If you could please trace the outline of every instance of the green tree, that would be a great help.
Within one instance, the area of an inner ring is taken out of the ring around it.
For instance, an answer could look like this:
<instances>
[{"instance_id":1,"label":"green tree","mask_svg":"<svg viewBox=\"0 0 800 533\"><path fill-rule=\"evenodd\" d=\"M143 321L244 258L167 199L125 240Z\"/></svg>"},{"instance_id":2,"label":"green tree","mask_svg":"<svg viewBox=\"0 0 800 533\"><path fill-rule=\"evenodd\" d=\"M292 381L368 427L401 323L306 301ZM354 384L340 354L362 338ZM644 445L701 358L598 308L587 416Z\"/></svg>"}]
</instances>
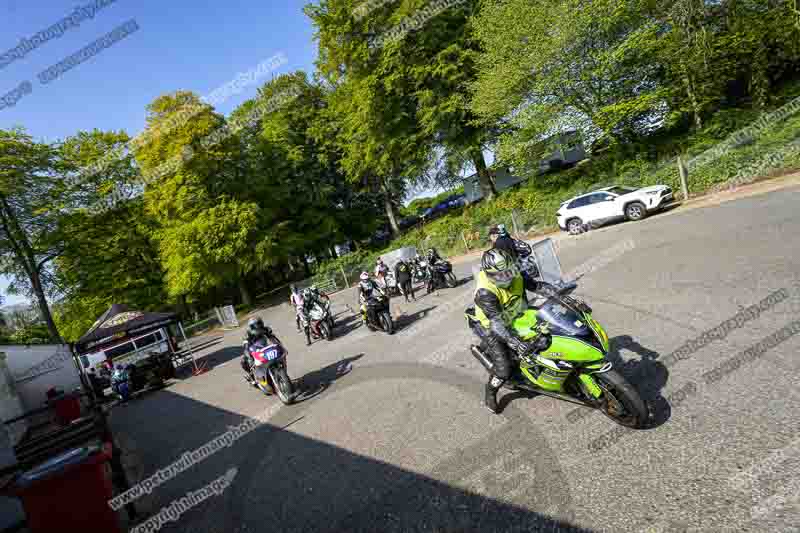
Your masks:
<instances>
[{"instance_id":1,"label":"green tree","mask_svg":"<svg viewBox=\"0 0 800 533\"><path fill-rule=\"evenodd\" d=\"M35 141L21 129L0 130L0 270L13 279L12 290L27 294L34 298L51 338L60 342L61 337L52 316L47 295L50 288L50 264L62 251L62 245L54 236L60 214L69 206L68 188L62 178L65 169L59 157L57 147Z\"/></svg>"},{"instance_id":2,"label":"green tree","mask_svg":"<svg viewBox=\"0 0 800 533\"><path fill-rule=\"evenodd\" d=\"M659 4L661 18L669 30L659 44L658 59L665 67L665 85L670 90L670 109L673 116L667 123L674 122L684 115L689 115L695 128L702 129L705 119L722 107L752 103L759 108L769 103L771 90L782 80L796 72L800 58L800 28L794 23L792 2L757 0L729 0L721 2L710 2L702 0L673 0Z\"/></svg>"},{"instance_id":3,"label":"green tree","mask_svg":"<svg viewBox=\"0 0 800 533\"><path fill-rule=\"evenodd\" d=\"M164 282L164 273L159 258L158 249L151 237L156 229L155 223L146 215L142 198L138 198L121 202L100 214L93 214L83 211L73 213L63 221L70 227L69 236L65 241L63 254L56 260L55 279L64 294L55 312L59 329L67 340L73 341L86 332L96 318L114 303L123 303L141 310L161 310L169 300Z\"/></svg>"},{"instance_id":4,"label":"green tree","mask_svg":"<svg viewBox=\"0 0 800 533\"><path fill-rule=\"evenodd\" d=\"M59 154L68 173L71 207L60 212L52 233L53 239L60 243L60 253L53 263L52 282L60 301L54 307L55 320L64 338L70 341L77 340L112 303L124 303L144 309L162 308L166 301L158 255L150 236L156 227L146 215L141 197L142 188L141 177L131 154L124 155L104 166L103 171L95 174L77 173L104 158L107 153L124 153L130 139L127 133L95 131L79 132L59 145Z\"/></svg>"},{"instance_id":5,"label":"green tree","mask_svg":"<svg viewBox=\"0 0 800 533\"><path fill-rule=\"evenodd\" d=\"M233 281L238 283L244 301L250 304L250 295L243 278L255 267L264 244L258 236L259 205L241 200L230 194L235 187L225 167L234 148L233 136L222 135L217 142L207 142L216 131L225 132L225 119L193 94L181 91L158 98L148 106L147 128L159 133L145 135L149 141L135 149L135 157L145 181L144 201L147 213L159 224L153 235L158 244L170 298L193 299L205 292ZM181 115L187 107L196 109L190 121L177 123L174 127L165 128L164 124Z\"/></svg>"},{"instance_id":6,"label":"green tree","mask_svg":"<svg viewBox=\"0 0 800 533\"><path fill-rule=\"evenodd\" d=\"M479 71L471 106L486 121L502 121L511 131L502 137L499 157L521 166L526 162L535 163L550 147L540 141L565 129L579 129L588 140L604 138L611 142L628 141L647 129L658 117L666 97L660 83L662 68L652 60L663 25L652 15L653 7L648 0L602 0L590 3L567 0L552 2L517 0L488 0L475 20L475 32L484 50L477 60Z\"/></svg>"},{"instance_id":7,"label":"green tree","mask_svg":"<svg viewBox=\"0 0 800 533\"><path fill-rule=\"evenodd\" d=\"M386 50L391 44L377 50L371 49L371 41L389 21L391 2L384 5L358 21L353 10L358 5L350 0L330 0L305 8L318 30L317 35L320 45L320 55L317 65L320 75L328 85L326 123L317 129L317 137L335 144L341 154L340 165L350 181L363 190L382 194L386 216L395 235L399 235L396 212L407 186L422 178L432 159L432 144L430 136L423 131L419 118L420 101L415 93L415 82L396 55L387 55Z\"/></svg>"}]
</instances>

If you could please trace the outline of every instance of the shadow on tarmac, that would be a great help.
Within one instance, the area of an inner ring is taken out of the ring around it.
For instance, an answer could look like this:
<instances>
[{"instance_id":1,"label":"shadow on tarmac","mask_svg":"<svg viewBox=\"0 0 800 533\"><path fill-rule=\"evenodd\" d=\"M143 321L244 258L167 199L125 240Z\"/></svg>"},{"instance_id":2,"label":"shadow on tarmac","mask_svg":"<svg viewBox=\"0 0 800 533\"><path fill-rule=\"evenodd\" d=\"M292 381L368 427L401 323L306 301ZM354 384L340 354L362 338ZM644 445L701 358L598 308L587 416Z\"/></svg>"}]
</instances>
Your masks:
<instances>
[{"instance_id":1,"label":"shadow on tarmac","mask_svg":"<svg viewBox=\"0 0 800 533\"><path fill-rule=\"evenodd\" d=\"M471 474L477 465L466 464L469 470L438 474L436 478L355 453L332 444L302 435L294 424L310 417L305 404L276 407L274 398L264 398L264 409L278 408L264 423L153 490L150 496L152 500L140 520L145 520L189 492L198 490L233 467L237 469L230 486L183 514L166 528L171 532L264 531L267 523L268 530L286 532L431 532L435 531L462 532L591 532L572 524L509 502L485 496L464 488L461 479ZM111 419L113 430L133 437L143 478L181 458L182 453L196 450L249 418L166 390L131 405ZM347 364L362 357L358 355L339 362L342 368L332 365L304 377L303 382L311 388L323 388L342 377ZM549 508L548 495L541 489L532 493L538 507ZM481 448L465 454L484 460ZM569 504L565 503L559 514L569 513ZM508 482L510 492L515 484Z\"/></svg>"},{"instance_id":2,"label":"shadow on tarmac","mask_svg":"<svg viewBox=\"0 0 800 533\"><path fill-rule=\"evenodd\" d=\"M622 335L610 339L610 349L608 358L639 392L643 400L647 403L651 417L648 429L656 428L669 420L671 413L670 405L660 392L666 387L669 376L669 372L666 366L657 360L660 356L659 353L644 346L629 335ZM623 360L620 354L620 350L627 350L637 355L638 359Z\"/></svg>"}]
</instances>

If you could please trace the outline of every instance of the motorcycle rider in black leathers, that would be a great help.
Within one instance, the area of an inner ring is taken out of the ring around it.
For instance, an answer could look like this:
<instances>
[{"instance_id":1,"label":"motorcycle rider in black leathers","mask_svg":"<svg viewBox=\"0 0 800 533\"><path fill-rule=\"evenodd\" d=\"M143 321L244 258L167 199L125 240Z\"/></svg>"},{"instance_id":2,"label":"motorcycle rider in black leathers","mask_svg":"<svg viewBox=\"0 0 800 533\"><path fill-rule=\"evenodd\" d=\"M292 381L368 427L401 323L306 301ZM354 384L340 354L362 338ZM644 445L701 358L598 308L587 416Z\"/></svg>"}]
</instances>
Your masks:
<instances>
[{"instance_id":1,"label":"motorcycle rider in black leathers","mask_svg":"<svg viewBox=\"0 0 800 533\"><path fill-rule=\"evenodd\" d=\"M552 294L555 289L549 284L534 280L519 270L510 254L503 250L491 249L482 254L481 269L477 277L477 286L474 297L474 320L470 320L473 331L483 340L482 345L487 355L494 363L494 374L486 385L485 402L488 409L494 413L498 412L497 391L513 374L512 352L517 357L529 353L538 340L524 341L517 337L511 327L514 319L529 307L526 290L544 295ZM541 349L541 342L536 348Z\"/></svg>"},{"instance_id":2,"label":"motorcycle rider in black leathers","mask_svg":"<svg viewBox=\"0 0 800 533\"><path fill-rule=\"evenodd\" d=\"M367 272L363 272L360 276L359 289L359 301L362 320L367 324L367 313L368 311L366 303L372 295L376 293L383 295L383 291L377 283L373 280L372 280ZM368 317L371 318L373 323L375 322L374 317Z\"/></svg>"},{"instance_id":3,"label":"motorcycle rider in black leathers","mask_svg":"<svg viewBox=\"0 0 800 533\"><path fill-rule=\"evenodd\" d=\"M409 300L409 293L416 302L412 280L411 278L412 274L412 267L406 262L401 259L395 264L394 270L395 272L395 279L405 298L407 303Z\"/></svg>"},{"instance_id":4,"label":"motorcycle rider in black leathers","mask_svg":"<svg viewBox=\"0 0 800 533\"><path fill-rule=\"evenodd\" d=\"M435 287L441 287L444 283L444 278L442 274L435 268L438 263L443 260L435 248L430 248L427 253L428 268L430 273L430 275L434 277Z\"/></svg>"},{"instance_id":5,"label":"motorcycle rider in black leathers","mask_svg":"<svg viewBox=\"0 0 800 533\"><path fill-rule=\"evenodd\" d=\"M249 349L251 344L257 340L264 338L269 342L280 344L279 340L274 334L270 327L266 326L260 317L257 317L249 319L245 338L246 344L241 361L241 365L246 374L252 375L251 372L253 362Z\"/></svg>"},{"instance_id":6,"label":"motorcycle rider in black leathers","mask_svg":"<svg viewBox=\"0 0 800 533\"><path fill-rule=\"evenodd\" d=\"M438 262L442 260L442 259L438 252L435 248L430 248L427 253L427 260L429 265L433 266Z\"/></svg>"},{"instance_id":7,"label":"motorcycle rider in black leathers","mask_svg":"<svg viewBox=\"0 0 800 533\"><path fill-rule=\"evenodd\" d=\"M301 309L302 319L301 321L304 325L304 332L307 342L307 346L311 346L311 337L310 328L311 326L310 313L317 301L317 296L311 288L307 288L302 292L303 300L303 304Z\"/></svg>"},{"instance_id":8,"label":"motorcycle rider in black leathers","mask_svg":"<svg viewBox=\"0 0 800 533\"><path fill-rule=\"evenodd\" d=\"M516 246L515 240L512 238L503 224L499 224L491 228L489 232L490 237L493 242L493 248L495 249L504 250L510 254L515 260L518 258L518 252Z\"/></svg>"},{"instance_id":9,"label":"motorcycle rider in black leathers","mask_svg":"<svg viewBox=\"0 0 800 533\"><path fill-rule=\"evenodd\" d=\"M304 297L309 297L314 300L321 304L324 304L324 301L329 301L330 299L328 295L319 290L314 284L303 291Z\"/></svg>"},{"instance_id":10,"label":"motorcycle rider in black leathers","mask_svg":"<svg viewBox=\"0 0 800 533\"><path fill-rule=\"evenodd\" d=\"M424 269L422 268L421 264L424 260L422 256L417 253L411 262L412 270L412 280L415 279L415 276L423 280L426 274ZM416 273L421 271L421 275Z\"/></svg>"}]
</instances>

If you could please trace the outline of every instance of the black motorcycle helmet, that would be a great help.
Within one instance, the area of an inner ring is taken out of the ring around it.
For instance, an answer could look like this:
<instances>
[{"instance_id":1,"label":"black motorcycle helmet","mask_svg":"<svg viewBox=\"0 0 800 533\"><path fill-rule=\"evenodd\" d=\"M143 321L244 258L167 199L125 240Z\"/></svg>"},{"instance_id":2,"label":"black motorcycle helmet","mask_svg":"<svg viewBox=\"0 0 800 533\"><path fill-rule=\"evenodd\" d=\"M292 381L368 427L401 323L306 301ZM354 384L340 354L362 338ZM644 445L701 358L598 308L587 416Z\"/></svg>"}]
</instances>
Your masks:
<instances>
[{"instance_id":1,"label":"black motorcycle helmet","mask_svg":"<svg viewBox=\"0 0 800 533\"><path fill-rule=\"evenodd\" d=\"M270 335L271 331L264 323L260 317L257 317L249 319L247 328L249 334L253 336L263 335Z\"/></svg>"},{"instance_id":2,"label":"black motorcycle helmet","mask_svg":"<svg viewBox=\"0 0 800 533\"><path fill-rule=\"evenodd\" d=\"M499 287L506 288L510 286L518 272L514 260L507 251L499 249L491 249L483 253L481 261L481 268L493 283Z\"/></svg>"}]
</instances>

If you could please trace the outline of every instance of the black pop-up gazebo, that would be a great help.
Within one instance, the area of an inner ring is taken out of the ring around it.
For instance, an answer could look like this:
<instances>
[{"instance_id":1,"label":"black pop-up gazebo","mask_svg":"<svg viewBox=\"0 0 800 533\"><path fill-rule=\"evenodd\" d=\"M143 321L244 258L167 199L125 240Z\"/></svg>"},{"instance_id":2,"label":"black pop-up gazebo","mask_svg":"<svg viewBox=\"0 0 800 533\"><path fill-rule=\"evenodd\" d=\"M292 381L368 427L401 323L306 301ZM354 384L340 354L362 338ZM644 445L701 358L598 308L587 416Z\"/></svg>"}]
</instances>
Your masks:
<instances>
[{"instance_id":1,"label":"black pop-up gazebo","mask_svg":"<svg viewBox=\"0 0 800 533\"><path fill-rule=\"evenodd\" d=\"M116 349L130 340L134 342L134 351L138 339L170 324L178 323L178 316L174 313L161 313L132 310L127 306L119 304L113 304L74 345L74 352L77 356L105 351L109 363L114 363L106 350ZM169 347L167 352L151 352L143 357L136 359L132 381L133 389L137 390L144 386L144 379L160 383L174 376L175 368L172 362L172 357L175 348L172 339L166 339ZM128 349L119 356L127 359Z\"/></svg>"},{"instance_id":2,"label":"black pop-up gazebo","mask_svg":"<svg viewBox=\"0 0 800 533\"><path fill-rule=\"evenodd\" d=\"M145 312L132 310L127 306L119 304L113 304L75 344L76 353L81 354L96 350L107 344L118 342L126 337L140 335L167 325L178 322L178 316L174 313L167 313Z\"/></svg>"}]
</instances>

